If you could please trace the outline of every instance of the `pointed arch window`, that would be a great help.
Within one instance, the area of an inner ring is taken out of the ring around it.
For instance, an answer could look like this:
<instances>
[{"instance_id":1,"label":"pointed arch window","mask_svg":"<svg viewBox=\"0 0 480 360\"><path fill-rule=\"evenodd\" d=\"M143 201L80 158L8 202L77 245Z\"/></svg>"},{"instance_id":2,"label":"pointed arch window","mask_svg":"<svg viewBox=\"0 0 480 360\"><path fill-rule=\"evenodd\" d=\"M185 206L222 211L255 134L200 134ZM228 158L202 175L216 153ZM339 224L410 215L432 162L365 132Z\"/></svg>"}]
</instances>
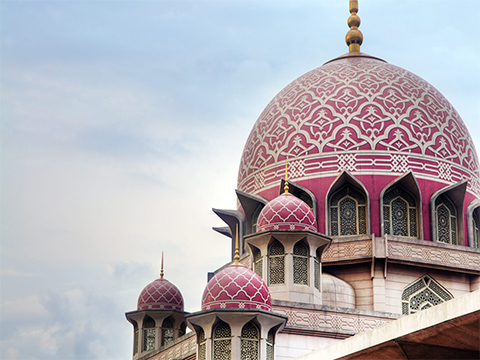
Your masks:
<instances>
[{"instance_id":1,"label":"pointed arch window","mask_svg":"<svg viewBox=\"0 0 480 360\"><path fill-rule=\"evenodd\" d=\"M213 333L213 359L218 360L231 360L231 331L230 327L226 322L220 321L215 327Z\"/></svg>"},{"instance_id":2,"label":"pointed arch window","mask_svg":"<svg viewBox=\"0 0 480 360\"><path fill-rule=\"evenodd\" d=\"M426 309L452 299L453 297L445 288L428 275L425 275L406 287L402 294L402 314L412 314L418 311Z\"/></svg>"},{"instance_id":3,"label":"pointed arch window","mask_svg":"<svg viewBox=\"0 0 480 360\"><path fill-rule=\"evenodd\" d=\"M346 185L338 190L331 196L329 204L330 214L330 232L332 236L342 236L366 234L367 232L367 221L366 196L355 188L349 185Z\"/></svg>"},{"instance_id":4,"label":"pointed arch window","mask_svg":"<svg viewBox=\"0 0 480 360\"><path fill-rule=\"evenodd\" d=\"M255 324L251 322L249 322L243 326L241 334L241 360L259 360L259 331Z\"/></svg>"},{"instance_id":5,"label":"pointed arch window","mask_svg":"<svg viewBox=\"0 0 480 360\"><path fill-rule=\"evenodd\" d=\"M473 233L473 242L472 246L475 248L478 248L479 246L479 226L476 218L474 218L472 219Z\"/></svg>"},{"instance_id":6,"label":"pointed arch window","mask_svg":"<svg viewBox=\"0 0 480 360\"><path fill-rule=\"evenodd\" d=\"M320 291L320 268L320 257L317 250L316 256L314 258L314 285L316 289Z\"/></svg>"},{"instance_id":7,"label":"pointed arch window","mask_svg":"<svg viewBox=\"0 0 480 360\"><path fill-rule=\"evenodd\" d=\"M285 253L283 245L279 241L275 241L275 242L271 244L268 251L269 265L269 285L280 284L285 284Z\"/></svg>"},{"instance_id":8,"label":"pointed arch window","mask_svg":"<svg viewBox=\"0 0 480 360\"><path fill-rule=\"evenodd\" d=\"M295 244L293 251L293 279L295 284L308 285L308 268L309 254L309 250L306 244L300 241Z\"/></svg>"},{"instance_id":9,"label":"pointed arch window","mask_svg":"<svg viewBox=\"0 0 480 360\"><path fill-rule=\"evenodd\" d=\"M436 220L437 228L437 241L450 244L457 244L457 210L455 205L447 195L443 194L438 197L436 202L435 211Z\"/></svg>"},{"instance_id":10,"label":"pointed arch window","mask_svg":"<svg viewBox=\"0 0 480 360\"><path fill-rule=\"evenodd\" d=\"M162 337L161 346L165 346L174 341L174 326L173 321L170 319L172 318L168 318L163 321L162 328Z\"/></svg>"},{"instance_id":11,"label":"pointed arch window","mask_svg":"<svg viewBox=\"0 0 480 360\"><path fill-rule=\"evenodd\" d=\"M147 315L143 321L143 351L147 351L154 350L155 348L155 321L150 317L148 316Z\"/></svg>"},{"instance_id":12,"label":"pointed arch window","mask_svg":"<svg viewBox=\"0 0 480 360\"><path fill-rule=\"evenodd\" d=\"M418 238L418 211L417 202L414 196L407 190L400 186L396 186L385 193L383 200L383 210L384 230L385 234Z\"/></svg>"},{"instance_id":13,"label":"pointed arch window","mask_svg":"<svg viewBox=\"0 0 480 360\"><path fill-rule=\"evenodd\" d=\"M266 341L266 359L269 360L274 360L274 331L272 328L268 333Z\"/></svg>"},{"instance_id":14,"label":"pointed arch window","mask_svg":"<svg viewBox=\"0 0 480 360\"><path fill-rule=\"evenodd\" d=\"M480 221L480 206L474 209L472 213L471 220L471 235L472 237L470 242L470 246L475 248L479 248L480 246L480 229L479 225Z\"/></svg>"},{"instance_id":15,"label":"pointed arch window","mask_svg":"<svg viewBox=\"0 0 480 360\"><path fill-rule=\"evenodd\" d=\"M259 275L263 280L263 258L262 258L260 250L256 249L254 249L254 269L256 274Z\"/></svg>"},{"instance_id":16,"label":"pointed arch window","mask_svg":"<svg viewBox=\"0 0 480 360\"><path fill-rule=\"evenodd\" d=\"M205 333L203 329L201 329L199 330L198 339L198 344L199 350L198 359L201 360L206 360L206 340Z\"/></svg>"}]
</instances>

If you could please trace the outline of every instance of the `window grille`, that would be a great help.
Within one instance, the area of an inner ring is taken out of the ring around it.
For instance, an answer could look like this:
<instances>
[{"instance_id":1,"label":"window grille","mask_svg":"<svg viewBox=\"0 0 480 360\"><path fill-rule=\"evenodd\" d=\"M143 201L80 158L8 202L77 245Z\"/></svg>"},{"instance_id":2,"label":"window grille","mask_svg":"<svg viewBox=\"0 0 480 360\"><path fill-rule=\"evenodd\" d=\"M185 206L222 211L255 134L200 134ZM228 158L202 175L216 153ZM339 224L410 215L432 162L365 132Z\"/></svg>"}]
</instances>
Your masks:
<instances>
[{"instance_id":1,"label":"window grille","mask_svg":"<svg viewBox=\"0 0 480 360\"><path fill-rule=\"evenodd\" d=\"M405 288L402 294L402 314L412 314L418 311L426 309L452 299L453 297L450 293L437 282L429 276L426 275L417 280L412 284Z\"/></svg>"},{"instance_id":2,"label":"window grille","mask_svg":"<svg viewBox=\"0 0 480 360\"><path fill-rule=\"evenodd\" d=\"M243 326L241 334L241 360L259 360L259 332L257 327L251 321Z\"/></svg>"},{"instance_id":3,"label":"window grille","mask_svg":"<svg viewBox=\"0 0 480 360\"><path fill-rule=\"evenodd\" d=\"M308 248L304 243L300 241L295 244L293 251L293 271L294 283L304 285L308 285L308 268L309 252Z\"/></svg>"},{"instance_id":4,"label":"window grille","mask_svg":"<svg viewBox=\"0 0 480 360\"><path fill-rule=\"evenodd\" d=\"M473 233L473 240L472 247L477 248L479 247L479 232L478 217L478 213L480 210L479 208L478 208L474 210L473 215L472 223Z\"/></svg>"},{"instance_id":5,"label":"window grille","mask_svg":"<svg viewBox=\"0 0 480 360\"><path fill-rule=\"evenodd\" d=\"M366 198L363 193L352 187L347 185L342 188L333 194L330 199L330 232L332 236L358 235L367 233L367 219Z\"/></svg>"},{"instance_id":6,"label":"window grille","mask_svg":"<svg viewBox=\"0 0 480 360\"><path fill-rule=\"evenodd\" d=\"M213 332L213 359L218 360L231 360L231 330L229 325L224 322L220 322L215 328Z\"/></svg>"},{"instance_id":7,"label":"window grille","mask_svg":"<svg viewBox=\"0 0 480 360\"><path fill-rule=\"evenodd\" d=\"M268 333L266 341L266 359L269 360L274 360L274 332L272 328Z\"/></svg>"},{"instance_id":8,"label":"window grille","mask_svg":"<svg viewBox=\"0 0 480 360\"><path fill-rule=\"evenodd\" d=\"M143 323L143 334L144 338L143 345L143 351L147 351L152 350L155 348L155 323L153 319L147 316L144 320Z\"/></svg>"},{"instance_id":9,"label":"window grille","mask_svg":"<svg viewBox=\"0 0 480 360\"><path fill-rule=\"evenodd\" d=\"M168 319L165 319L162 325L162 341L161 346L165 346L174 341L174 335L173 322L171 319L167 318Z\"/></svg>"},{"instance_id":10,"label":"window grille","mask_svg":"<svg viewBox=\"0 0 480 360\"><path fill-rule=\"evenodd\" d=\"M198 338L199 350L198 359L201 360L206 360L206 339L205 334L203 329L200 329L199 331Z\"/></svg>"},{"instance_id":11,"label":"window grille","mask_svg":"<svg viewBox=\"0 0 480 360\"><path fill-rule=\"evenodd\" d=\"M385 193L383 200L383 210L384 230L385 234L418 238L417 214L418 214L416 198L414 196L401 186L396 186Z\"/></svg>"},{"instance_id":12,"label":"window grille","mask_svg":"<svg viewBox=\"0 0 480 360\"><path fill-rule=\"evenodd\" d=\"M436 212L437 237L437 241L450 244L457 244L457 213L456 208L452 201L445 195L440 195L436 202L435 212Z\"/></svg>"},{"instance_id":13,"label":"window grille","mask_svg":"<svg viewBox=\"0 0 480 360\"><path fill-rule=\"evenodd\" d=\"M280 242L276 241L269 247L269 285L278 284L285 284L285 258L284 247Z\"/></svg>"},{"instance_id":14,"label":"window grille","mask_svg":"<svg viewBox=\"0 0 480 360\"><path fill-rule=\"evenodd\" d=\"M314 259L314 285L316 289L320 291L320 258L317 253Z\"/></svg>"},{"instance_id":15,"label":"window grille","mask_svg":"<svg viewBox=\"0 0 480 360\"><path fill-rule=\"evenodd\" d=\"M261 252L257 249L256 251L255 249L254 260L254 269L256 274L263 278L263 260L261 254Z\"/></svg>"}]
</instances>

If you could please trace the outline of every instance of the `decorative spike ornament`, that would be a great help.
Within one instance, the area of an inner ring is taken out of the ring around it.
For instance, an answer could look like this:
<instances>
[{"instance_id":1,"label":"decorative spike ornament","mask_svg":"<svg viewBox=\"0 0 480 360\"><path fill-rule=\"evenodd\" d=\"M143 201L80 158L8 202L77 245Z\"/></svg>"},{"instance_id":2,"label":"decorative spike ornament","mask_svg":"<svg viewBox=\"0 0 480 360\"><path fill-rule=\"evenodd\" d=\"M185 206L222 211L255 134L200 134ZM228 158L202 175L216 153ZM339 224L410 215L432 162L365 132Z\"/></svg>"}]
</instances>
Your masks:
<instances>
[{"instance_id":1,"label":"decorative spike ornament","mask_svg":"<svg viewBox=\"0 0 480 360\"><path fill-rule=\"evenodd\" d=\"M361 22L357 14L358 10L358 0L350 0L350 11L351 15L348 19L347 23L350 29L347 33L346 38L346 44L348 45L350 53L360 53L360 46L363 41L363 35L358 28Z\"/></svg>"},{"instance_id":2,"label":"decorative spike ornament","mask_svg":"<svg viewBox=\"0 0 480 360\"><path fill-rule=\"evenodd\" d=\"M164 254L162 250L161 261L161 266L160 275L160 279L163 279L164 277L164 270L163 266L164 258Z\"/></svg>"}]
</instances>

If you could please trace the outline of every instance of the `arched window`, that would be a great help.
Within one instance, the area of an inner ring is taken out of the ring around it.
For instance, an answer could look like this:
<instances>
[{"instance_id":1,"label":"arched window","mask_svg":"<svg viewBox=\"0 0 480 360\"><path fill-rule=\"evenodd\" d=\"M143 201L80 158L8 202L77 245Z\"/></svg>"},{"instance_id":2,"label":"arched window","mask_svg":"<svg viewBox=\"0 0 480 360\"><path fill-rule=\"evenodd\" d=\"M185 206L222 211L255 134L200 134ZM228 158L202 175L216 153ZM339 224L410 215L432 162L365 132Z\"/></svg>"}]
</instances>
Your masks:
<instances>
[{"instance_id":1,"label":"arched window","mask_svg":"<svg viewBox=\"0 0 480 360\"><path fill-rule=\"evenodd\" d=\"M213 331L213 359L218 360L231 360L231 330L229 325L222 321L220 321L215 327Z\"/></svg>"},{"instance_id":2,"label":"arched window","mask_svg":"<svg viewBox=\"0 0 480 360\"><path fill-rule=\"evenodd\" d=\"M320 257L317 250L316 256L314 258L314 285L316 289L320 291Z\"/></svg>"},{"instance_id":3,"label":"arched window","mask_svg":"<svg viewBox=\"0 0 480 360\"><path fill-rule=\"evenodd\" d=\"M479 242L479 231L480 207L478 207L473 211L472 222L472 239L471 246L475 248L479 248L480 247Z\"/></svg>"},{"instance_id":4,"label":"arched window","mask_svg":"<svg viewBox=\"0 0 480 360\"><path fill-rule=\"evenodd\" d=\"M241 334L241 354L240 358L243 360L259 360L259 331L255 324L251 322L249 322L243 326Z\"/></svg>"},{"instance_id":5,"label":"arched window","mask_svg":"<svg viewBox=\"0 0 480 360\"><path fill-rule=\"evenodd\" d=\"M284 247L280 242L276 241L269 247L268 253L269 261L269 285L280 284L285 284L285 258Z\"/></svg>"},{"instance_id":6,"label":"arched window","mask_svg":"<svg viewBox=\"0 0 480 360\"><path fill-rule=\"evenodd\" d=\"M198 338L199 350L198 359L201 360L206 360L206 339L205 334L203 329L200 329L199 331Z\"/></svg>"},{"instance_id":7,"label":"arched window","mask_svg":"<svg viewBox=\"0 0 480 360\"><path fill-rule=\"evenodd\" d=\"M151 318L152 317L146 316L143 321L143 351L155 350L155 321Z\"/></svg>"},{"instance_id":8,"label":"arched window","mask_svg":"<svg viewBox=\"0 0 480 360\"><path fill-rule=\"evenodd\" d=\"M298 241L295 245L293 249L293 279L295 284L308 285L308 271L309 251L308 247L301 241Z\"/></svg>"},{"instance_id":9,"label":"arched window","mask_svg":"<svg viewBox=\"0 0 480 360\"><path fill-rule=\"evenodd\" d=\"M456 208L454 204L449 197L443 194L437 198L436 202L435 211L437 227L437 241L450 244L457 244L457 212Z\"/></svg>"},{"instance_id":10,"label":"arched window","mask_svg":"<svg viewBox=\"0 0 480 360\"><path fill-rule=\"evenodd\" d=\"M263 278L263 261L260 250L256 249L254 249L254 269L256 274Z\"/></svg>"},{"instance_id":11,"label":"arched window","mask_svg":"<svg viewBox=\"0 0 480 360\"><path fill-rule=\"evenodd\" d=\"M407 190L400 186L396 186L386 192L383 198L383 212L384 230L385 234L418 238L418 213L417 202L414 196Z\"/></svg>"},{"instance_id":12,"label":"arched window","mask_svg":"<svg viewBox=\"0 0 480 360\"><path fill-rule=\"evenodd\" d=\"M426 309L452 299L453 297L446 289L428 275L425 275L406 287L402 294L402 314L412 314L418 311Z\"/></svg>"},{"instance_id":13,"label":"arched window","mask_svg":"<svg viewBox=\"0 0 480 360\"><path fill-rule=\"evenodd\" d=\"M162 339L161 346L164 346L174 341L174 336L173 321L169 318L168 318L163 321L162 328Z\"/></svg>"},{"instance_id":14,"label":"arched window","mask_svg":"<svg viewBox=\"0 0 480 360\"><path fill-rule=\"evenodd\" d=\"M266 359L269 360L274 360L274 331L272 328L268 333L266 341Z\"/></svg>"},{"instance_id":15,"label":"arched window","mask_svg":"<svg viewBox=\"0 0 480 360\"><path fill-rule=\"evenodd\" d=\"M367 219L366 198L364 194L352 186L346 185L337 191L331 196L329 204L330 214L330 230L331 236L337 236L358 235L367 233Z\"/></svg>"}]
</instances>

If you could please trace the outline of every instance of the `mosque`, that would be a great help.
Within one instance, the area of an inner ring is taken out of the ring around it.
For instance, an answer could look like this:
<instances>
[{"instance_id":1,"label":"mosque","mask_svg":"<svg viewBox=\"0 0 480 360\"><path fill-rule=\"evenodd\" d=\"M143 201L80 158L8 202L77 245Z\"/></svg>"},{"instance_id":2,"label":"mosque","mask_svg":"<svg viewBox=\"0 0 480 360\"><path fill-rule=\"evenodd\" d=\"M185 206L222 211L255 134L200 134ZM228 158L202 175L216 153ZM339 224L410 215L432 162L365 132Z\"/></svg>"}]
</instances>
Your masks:
<instances>
[{"instance_id":1,"label":"mosque","mask_svg":"<svg viewBox=\"0 0 480 360\"><path fill-rule=\"evenodd\" d=\"M477 154L465 124L448 100L431 85L417 75L360 51L363 36L359 29L358 1L351 0L346 39L348 52L299 77L278 93L259 116L246 142L238 171L237 210L213 209L226 225L215 230L230 238L232 243L231 262L211 274L201 299L202 311L186 313L180 290L163 277L163 265L160 277L141 290L136 310L125 313L133 328L133 360L196 359L200 360L253 359L263 360L312 359L480 359L480 174Z\"/></svg>"}]
</instances>

